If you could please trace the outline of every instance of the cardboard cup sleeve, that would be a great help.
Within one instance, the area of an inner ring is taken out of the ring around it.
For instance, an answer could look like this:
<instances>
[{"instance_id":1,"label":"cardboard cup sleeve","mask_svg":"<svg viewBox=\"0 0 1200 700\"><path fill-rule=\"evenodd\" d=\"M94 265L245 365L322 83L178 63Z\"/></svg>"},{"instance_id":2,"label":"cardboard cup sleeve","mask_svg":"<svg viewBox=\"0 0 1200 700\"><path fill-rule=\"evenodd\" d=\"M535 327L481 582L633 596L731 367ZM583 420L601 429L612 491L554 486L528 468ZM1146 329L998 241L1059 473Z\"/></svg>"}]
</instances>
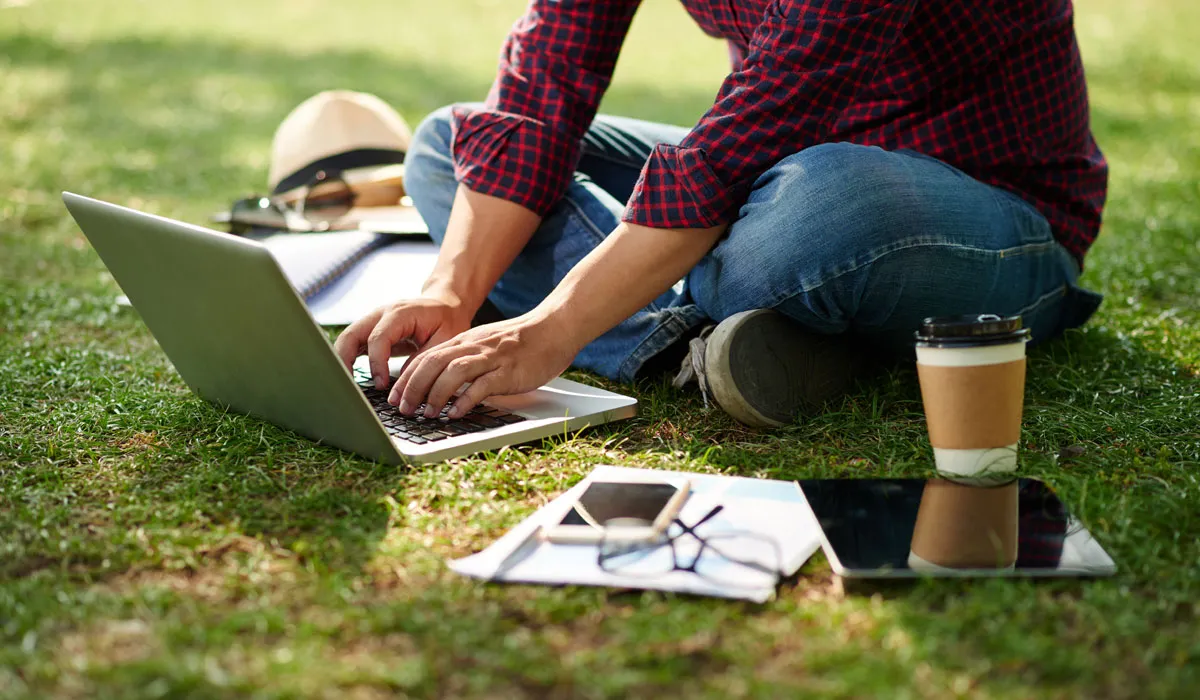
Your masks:
<instances>
[{"instance_id":1,"label":"cardboard cup sleeve","mask_svg":"<svg viewBox=\"0 0 1200 700\"><path fill-rule=\"evenodd\" d=\"M917 364L919 379L931 445L936 448L957 449L982 449L1003 447L1019 442L1023 408L1026 359L1022 359L995 364L968 366L942 366Z\"/></svg>"}]
</instances>

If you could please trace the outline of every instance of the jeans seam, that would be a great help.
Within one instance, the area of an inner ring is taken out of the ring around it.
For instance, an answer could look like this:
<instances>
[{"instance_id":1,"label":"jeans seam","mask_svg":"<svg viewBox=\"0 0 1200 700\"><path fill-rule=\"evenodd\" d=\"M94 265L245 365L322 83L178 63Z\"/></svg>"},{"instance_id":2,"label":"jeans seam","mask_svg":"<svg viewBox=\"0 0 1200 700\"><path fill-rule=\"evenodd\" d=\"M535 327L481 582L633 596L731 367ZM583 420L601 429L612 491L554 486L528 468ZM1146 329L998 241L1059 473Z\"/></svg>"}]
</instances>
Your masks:
<instances>
[{"instance_id":1,"label":"jeans seam","mask_svg":"<svg viewBox=\"0 0 1200 700\"><path fill-rule=\"evenodd\" d=\"M577 203L569 196L565 195L560 201L564 202L574 211L577 218L581 220L589 232L592 233L598 245L604 242L605 234L590 219L586 214L581 206ZM568 214L570 217L575 215Z\"/></svg>"},{"instance_id":2,"label":"jeans seam","mask_svg":"<svg viewBox=\"0 0 1200 700\"><path fill-rule=\"evenodd\" d=\"M920 247L944 247L966 252L990 254L1000 258L1015 257L1040 251L1056 245L1055 241L1028 244L997 250L986 249L945 242L909 242L876 250L867 259L818 282L811 284L802 284L800 289L780 296L770 304L769 308L773 308L801 294L805 294L847 275L874 264L886 256L899 252Z\"/></svg>"},{"instance_id":3,"label":"jeans seam","mask_svg":"<svg viewBox=\"0 0 1200 700\"><path fill-rule=\"evenodd\" d=\"M1063 285L1044 294L1039 297L1032 303L1020 309L1016 315L1026 316L1033 310L1041 306L1045 303L1065 296L1069 285L1065 283Z\"/></svg>"}]
</instances>

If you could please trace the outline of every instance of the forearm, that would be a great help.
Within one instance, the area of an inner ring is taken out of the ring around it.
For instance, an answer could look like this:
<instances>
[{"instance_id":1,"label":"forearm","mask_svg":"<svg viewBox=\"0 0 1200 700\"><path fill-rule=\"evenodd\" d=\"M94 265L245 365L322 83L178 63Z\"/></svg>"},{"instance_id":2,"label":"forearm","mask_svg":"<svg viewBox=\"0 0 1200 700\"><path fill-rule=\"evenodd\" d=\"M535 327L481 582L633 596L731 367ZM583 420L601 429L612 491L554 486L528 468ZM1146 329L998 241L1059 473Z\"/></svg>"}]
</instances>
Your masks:
<instances>
[{"instance_id":1,"label":"forearm","mask_svg":"<svg viewBox=\"0 0 1200 700\"><path fill-rule=\"evenodd\" d=\"M726 225L702 229L656 229L622 222L606 240L575 266L543 302L531 312L534 317L551 321L562 332L564 340L581 347L632 315L681 279L710 250L726 229Z\"/></svg>"},{"instance_id":2,"label":"forearm","mask_svg":"<svg viewBox=\"0 0 1200 700\"><path fill-rule=\"evenodd\" d=\"M474 314L493 287L527 243L540 222L540 217L525 207L499 198L474 192L460 185L456 193L446 233L433 271L423 287L423 293L461 305L469 314Z\"/></svg>"}]
</instances>

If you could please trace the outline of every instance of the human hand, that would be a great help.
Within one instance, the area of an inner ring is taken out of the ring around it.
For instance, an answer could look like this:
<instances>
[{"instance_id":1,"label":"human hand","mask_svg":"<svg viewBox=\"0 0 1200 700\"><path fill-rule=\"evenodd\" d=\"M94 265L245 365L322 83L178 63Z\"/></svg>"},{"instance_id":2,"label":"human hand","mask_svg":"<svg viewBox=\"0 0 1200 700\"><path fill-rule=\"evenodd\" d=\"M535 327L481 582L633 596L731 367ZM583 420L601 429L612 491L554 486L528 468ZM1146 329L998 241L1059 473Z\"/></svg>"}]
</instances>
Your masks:
<instances>
[{"instance_id":1,"label":"human hand","mask_svg":"<svg viewBox=\"0 0 1200 700\"><path fill-rule=\"evenodd\" d=\"M463 384L470 384L455 401L447 415L452 418L460 417L488 396L518 394L536 389L566 369L580 348L551 319L528 315L477 327L455 336L439 345L411 357L390 392L388 401L406 415L412 415L423 402L427 404L425 415L434 418Z\"/></svg>"},{"instance_id":2,"label":"human hand","mask_svg":"<svg viewBox=\"0 0 1200 700\"><path fill-rule=\"evenodd\" d=\"M416 299L405 300L381 307L347 327L335 341L335 350L349 370L359 355L367 354L376 389L387 390L389 381L388 360L395 354L413 354L432 347L461 333L470 326L471 314L464 307L453 300L434 297L424 297Z\"/></svg>"}]
</instances>

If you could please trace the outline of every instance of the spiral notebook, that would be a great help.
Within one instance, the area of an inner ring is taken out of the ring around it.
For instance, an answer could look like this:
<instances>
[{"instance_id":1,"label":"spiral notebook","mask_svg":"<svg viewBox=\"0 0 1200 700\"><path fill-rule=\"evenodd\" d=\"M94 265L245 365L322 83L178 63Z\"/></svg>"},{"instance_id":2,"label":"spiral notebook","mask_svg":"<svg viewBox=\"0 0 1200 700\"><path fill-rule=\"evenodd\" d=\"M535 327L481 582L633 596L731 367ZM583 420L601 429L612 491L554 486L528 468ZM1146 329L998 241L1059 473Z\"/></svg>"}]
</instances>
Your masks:
<instances>
[{"instance_id":1,"label":"spiral notebook","mask_svg":"<svg viewBox=\"0 0 1200 700\"><path fill-rule=\"evenodd\" d=\"M428 237L360 231L346 231L329 233L277 234L258 239L272 254L319 324L329 326L348 325L382 305L396 300L418 296L436 261L437 247ZM128 297L121 293L114 301L118 306L131 307Z\"/></svg>"},{"instance_id":2,"label":"spiral notebook","mask_svg":"<svg viewBox=\"0 0 1200 700\"><path fill-rule=\"evenodd\" d=\"M263 228L253 229L244 236L261 243L270 251L319 324L330 326L348 325L382 305L396 300L418 296L436 261L437 249L415 209L410 206L362 208L345 218L347 226L355 229L321 233L279 233ZM123 294L114 299L119 306L130 307L129 299ZM212 221L228 223L228 212L215 214Z\"/></svg>"},{"instance_id":3,"label":"spiral notebook","mask_svg":"<svg viewBox=\"0 0 1200 700\"><path fill-rule=\"evenodd\" d=\"M274 256L288 279L306 303L320 325L347 325L383 304L400 299L418 296L436 260L437 247L427 236L395 234L356 230L325 233L281 233L266 237L260 241Z\"/></svg>"}]
</instances>

